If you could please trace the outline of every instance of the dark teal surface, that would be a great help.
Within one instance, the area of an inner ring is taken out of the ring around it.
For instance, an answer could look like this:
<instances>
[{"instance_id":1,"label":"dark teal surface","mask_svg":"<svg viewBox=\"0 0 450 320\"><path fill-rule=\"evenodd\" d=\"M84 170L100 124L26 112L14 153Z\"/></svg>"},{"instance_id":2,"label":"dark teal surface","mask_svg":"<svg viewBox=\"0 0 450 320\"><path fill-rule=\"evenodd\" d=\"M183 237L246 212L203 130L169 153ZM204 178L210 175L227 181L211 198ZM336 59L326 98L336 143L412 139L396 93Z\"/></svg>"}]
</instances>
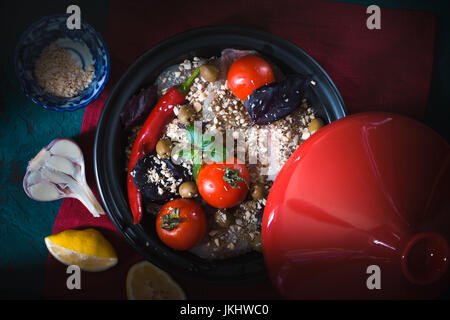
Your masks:
<instances>
[{"instance_id":1,"label":"dark teal surface","mask_svg":"<svg viewBox=\"0 0 450 320\"><path fill-rule=\"evenodd\" d=\"M82 18L103 34L106 21L107 7L107 0L95 1L4 1L0 2L1 67L0 74L0 163L1 170L0 183L2 187L0 194L0 298L41 298L47 252L42 238L51 233L54 220L62 201L42 203L31 200L23 193L22 180L28 161L44 146L57 137L76 137L79 133L85 109L67 113L60 113L43 109L26 98L19 88L13 72L13 51L18 38L28 25L46 15L65 12L68 5L77 4L81 7ZM364 5L376 4L383 7L429 11L437 15L438 27L435 58L429 103L424 122L449 140L450 103L449 77L450 69L450 1L360 1L344 1Z\"/></svg>"},{"instance_id":2,"label":"dark teal surface","mask_svg":"<svg viewBox=\"0 0 450 320\"><path fill-rule=\"evenodd\" d=\"M28 100L22 92L14 75L13 68L13 52L19 37L26 27L44 16L59 13L65 13L67 6L71 4L80 5L82 17L97 30L103 34L106 21L107 1L12 1L7 3L2 1L0 10L1 18L1 31L0 108L0 165L1 169L0 184L2 188L0 194L0 298L38 298L42 296L42 291L47 251L43 241L44 237L51 234L54 221L62 200L44 203L31 200L25 194L22 187L22 180L28 161L44 146L57 137L75 137L79 134L85 109L72 112L56 112L44 109Z\"/></svg>"}]
</instances>

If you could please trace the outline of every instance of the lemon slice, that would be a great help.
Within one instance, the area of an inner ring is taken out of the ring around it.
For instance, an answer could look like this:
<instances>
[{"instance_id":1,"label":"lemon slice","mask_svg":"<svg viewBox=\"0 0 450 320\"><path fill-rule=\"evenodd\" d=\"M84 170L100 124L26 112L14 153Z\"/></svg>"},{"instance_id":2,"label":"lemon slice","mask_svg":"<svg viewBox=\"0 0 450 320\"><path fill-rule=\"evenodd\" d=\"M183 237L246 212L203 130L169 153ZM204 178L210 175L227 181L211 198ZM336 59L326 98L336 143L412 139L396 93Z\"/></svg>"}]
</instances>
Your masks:
<instances>
[{"instance_id":1,"label":"lemon slice","mask_svg":"<svg viewBox=\"0 0 450 320\"><path fill-rule=\"evenodd\" d=\"M79 266L81 270L88 271L102 271L110 268L116 265L118 261L117 254L112 246L99 231L91 228L82 230L67 230L57 234L49 236L45 238L45 243L50 253L59 261L67 265L75 265Z\"/></svg>"},{"instance_id":2,"label":"lemon slice","mask_svg":"<svg viewBox=\"0 0 450 320\"><path fill-rule=\"evenodd\" d=\"M147 261L143 261L134 265L129 269L126 280L127 298L130 300L186 300L185 294L178 284L165 272L154 265Z\"/></svg>"}]
</instances>

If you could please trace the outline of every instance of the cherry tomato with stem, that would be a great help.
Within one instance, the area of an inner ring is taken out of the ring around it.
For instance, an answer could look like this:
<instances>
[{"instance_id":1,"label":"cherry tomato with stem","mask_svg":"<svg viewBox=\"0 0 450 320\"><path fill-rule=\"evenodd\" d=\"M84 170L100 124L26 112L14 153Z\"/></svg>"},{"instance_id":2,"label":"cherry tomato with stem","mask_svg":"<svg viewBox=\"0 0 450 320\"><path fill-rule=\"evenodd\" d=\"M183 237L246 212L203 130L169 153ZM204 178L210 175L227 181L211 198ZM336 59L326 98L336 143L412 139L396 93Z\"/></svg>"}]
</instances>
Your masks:
<instances>
[{"instance_id":1,"label":"cherry tomato with stem","mask_svg":"<svg viewBox=\"0 0 450 320\"><path fill-rule=\"evenodd\" d=\"M200 194L207 203L216 208L228 208L236 206L246 198L249 188L250 176L247 168L245 164L241 163L234 157L232 161L228 160L224 162L218 163L216 162L205 164L200 170L197 177L197 185Z\"/></svg>"},{"instance_id":2,"label":"cherry tomato with stem","mask_svg":"<svg viewBox=\"0 0 450 320\"><path fill-rule=\"evenodd\" d=\"M188 250L196 245L205 235L207 228L207 222L205 214L203 210L199 204L192 200L186 199L176 199L166 203L159 211L156 221L156 231L160 239L168 246L176 250Z\"/></svg>"}]
</instances>

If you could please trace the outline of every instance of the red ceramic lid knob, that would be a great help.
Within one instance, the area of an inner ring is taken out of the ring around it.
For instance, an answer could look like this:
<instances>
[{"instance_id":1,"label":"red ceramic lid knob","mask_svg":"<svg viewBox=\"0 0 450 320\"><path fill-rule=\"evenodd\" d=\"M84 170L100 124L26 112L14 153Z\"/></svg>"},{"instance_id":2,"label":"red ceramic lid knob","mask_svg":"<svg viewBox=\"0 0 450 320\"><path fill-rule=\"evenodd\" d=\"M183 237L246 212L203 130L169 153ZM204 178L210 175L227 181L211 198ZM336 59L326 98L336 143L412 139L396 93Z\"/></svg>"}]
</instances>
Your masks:
<instances>
[{"instance_id":1,"label":"red ceramic lid knob","mask_svg":"<svg viewBox=\"0 0 450 320\"><path fill-rule=\"evenodd\" d=\"M416 234L408 241L403 251L401 264L403 273L404 275L410 282L421 285L427 285L439 280L445 273L447 271L449 255L449 248L446 239L437 233L428 232Z\"/></svg>"},{"instance_id":2,"label":"red ceramic lid knob","mask_svg":"<svg viewBox=\"0 0 450 320\"><path fill-rule=\"evenodd\" d=\"M446 141L429 128L418 122L399 115L384 113L363 113L344 118L322 128L296 150L278 175L269 195L263 216L262 231L263 254L272 280L280 292L287 298L344 298L383 299L428 298L438 296L449 284L448 260L449 256L448 242L450 238L450 149Z\"/></svg>"}]
</instances>

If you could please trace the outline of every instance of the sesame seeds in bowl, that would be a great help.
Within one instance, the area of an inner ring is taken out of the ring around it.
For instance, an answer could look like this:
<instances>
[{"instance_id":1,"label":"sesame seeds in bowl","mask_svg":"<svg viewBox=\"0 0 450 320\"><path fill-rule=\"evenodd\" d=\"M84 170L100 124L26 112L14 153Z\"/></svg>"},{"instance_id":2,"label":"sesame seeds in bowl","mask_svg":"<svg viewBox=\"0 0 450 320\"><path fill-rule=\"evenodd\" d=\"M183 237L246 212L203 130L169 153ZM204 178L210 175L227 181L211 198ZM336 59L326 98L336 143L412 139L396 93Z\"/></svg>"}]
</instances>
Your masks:
<instances>
[{"instance_id":1,"label":"sesame seeds in bowl","mask_svg":"<svg viewBox=\"0 0 450 320\"><path fill-rule=\"evenodd\" d=\"M26 96L39 105L47 109L58 111L73 111L83 107L95 100L104 88L109 77L110 67L109 55L105 44L100 34L88 24L82 21L80 29L69 30L66 25L66 21L69 15L56 15L45 17L31 25L22 35L16 47L14 62L16 75Z\"/></svg>"}]
</instances>

